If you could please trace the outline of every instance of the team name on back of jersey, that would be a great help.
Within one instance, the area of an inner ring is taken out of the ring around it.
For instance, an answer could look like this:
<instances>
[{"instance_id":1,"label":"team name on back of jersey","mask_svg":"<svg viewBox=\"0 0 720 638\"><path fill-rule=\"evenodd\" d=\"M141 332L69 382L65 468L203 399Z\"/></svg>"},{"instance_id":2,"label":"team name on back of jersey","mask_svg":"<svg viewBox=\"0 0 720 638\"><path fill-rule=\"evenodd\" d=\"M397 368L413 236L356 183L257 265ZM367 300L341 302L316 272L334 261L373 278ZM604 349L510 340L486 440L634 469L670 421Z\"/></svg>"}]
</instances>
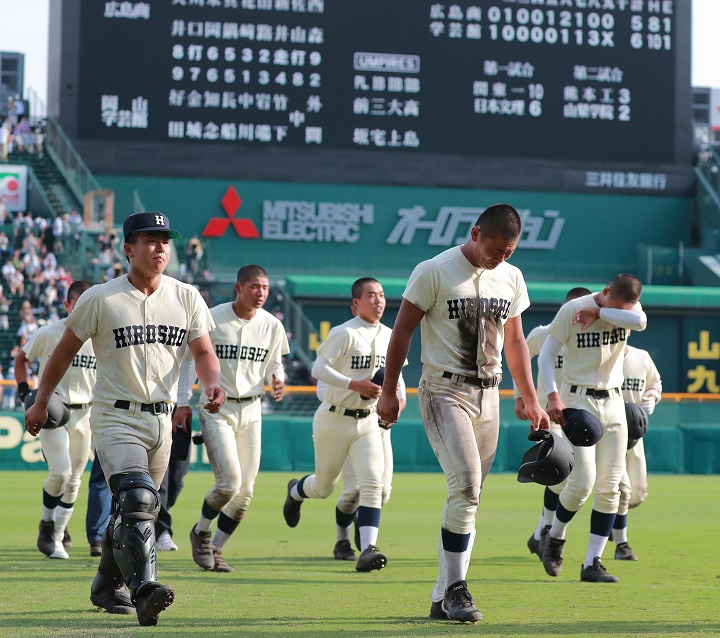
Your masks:
<instances>
[{"instance_id":1,"label":"team name on back of jersey","mask_svg":"<svg viewBox=\"0 0 720 638\"><path fill-rule=\"evenodd\" d=\"M496 320L507 319L511 305L509 300L494 298L472 298L451 299L447 300L448 308L448 318L452 320L456 319L479 318L493 318Z\"/></svg>"},{"instance_id":2,"label":"team name on back of jersey","mask_svg":"<svg viewBox=\"0 0 720 638\"><path fill-rule=\"evenodd\" d=\"M386 358L385 355L376 355L374 365L373 362L373 357L370 355L351 355L351 369L355 370L368 369L373 369L385 366L385 362Z\"/></svg>"},{"instance_id":3,"label":"team name on back of jersey","mask_svg":"<svg viewBox=\"0 0 720 638\"><path fill-rule=\"evenodd\" d=\"M641 392L644 391L646 382L645 379L635 378L626 378L623 383L621 387L621 391L637 391Z\"/></svg>"},{"instance_id":4,"label":"team name on back of jersey","mask_svg":"<svg viewBox=\"0 0 720 638\"><path fill-rule=\"evenodd\" d=\"M215 349L218 359L247 360L257 362L264 362L269 352L268 349L252 346L248 346L244 345L240 347L236 345L224 344L215 344Z\"/></svg>"},{"instance_id":5,"label":"team name on back of jersey","mask_svg":"<svg viewBox=\"0 0 720 638\"><path fill-rule=\"evenodd\" d=\"M602 346L613 345L626 341L627 333L624 328L618 327L608 331L596 332L579 332L576 336L577 339L576 348L597 348Z\"/></svg>"},{"instance_id":6,"label":"team name on back of jersey","mask_svg":"<svg viewBox=\"0 0 720 638\"><path fill-rule=\"evenodd\" d=\"M138 345L156 343L169 346L181 346L185 339L187 332L186 330L177 326L159 325L147 324L149 325L135 325L118 328L113 329L117 349Z\"/></svg>"},{"instance_id":7,"label":"team name on back of jersey","mask_svg":"<svg viewBox=\"0 0 720 638\"><path fill-rule=\"evenodd\" d=\"M97 369L96 357L91 355L75 355L70 366L80 368Z\"/></svg>"}]
</instances>

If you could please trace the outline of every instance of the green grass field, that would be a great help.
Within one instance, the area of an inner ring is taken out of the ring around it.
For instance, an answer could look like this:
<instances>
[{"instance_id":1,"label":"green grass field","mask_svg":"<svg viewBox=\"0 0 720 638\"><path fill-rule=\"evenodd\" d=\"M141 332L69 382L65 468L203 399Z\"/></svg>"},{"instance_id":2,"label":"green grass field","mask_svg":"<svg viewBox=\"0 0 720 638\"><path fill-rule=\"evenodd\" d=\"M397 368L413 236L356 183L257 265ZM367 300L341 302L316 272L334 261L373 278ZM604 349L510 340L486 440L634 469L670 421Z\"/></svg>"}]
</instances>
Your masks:
<instances>
[{"instance_id":1,"label":"green grass field","mask_svg":"<svg viewBox=\"0 0 720 638\"><path fill-rule=\"evenodd\" d=\"M475 626L428 620L429 593L436 574L436 546L444 494L443 474L397 474L392 498L384 511L379 544L389 560L387 569L367 574L356 573L352 564L333 560L335 498L305 503L299 527L287 529L281 513L288 474L262 473L257 480L254 500L246 518L223 553L236 572L229 574L205 573L192 562L187 536L212 477L210 473L191 473L173 515L178 552L159 553L159 578L176 588L176 601L161 617L157 627L138 627L135 616L119 616L96 612L89 601L89 589L98 560L90 557L83 529L87 488L84 481L70 528L74 543L69 560L48 560L35 548L44 472L3 472L0 526L0 636L14 638L163 636L170 637L218 638L227 636L352 637L481 635L487 637L573 637L654 636L666 638L720 635L720 553L720 476L651 476L649 500L630 515L630 543L641 560L631 563L612 560L613 544L605 551L605 566L622 580L617 584L580 583L579 573L586 546L590 505L586 505L569 528L563 573L556 580L546 576L541 564L524 546L537 521L541 505L541 486L519 484L511 474L489 476L478 515L477 535L468 584L485 618Z\"/></svg>"}]
</instances>

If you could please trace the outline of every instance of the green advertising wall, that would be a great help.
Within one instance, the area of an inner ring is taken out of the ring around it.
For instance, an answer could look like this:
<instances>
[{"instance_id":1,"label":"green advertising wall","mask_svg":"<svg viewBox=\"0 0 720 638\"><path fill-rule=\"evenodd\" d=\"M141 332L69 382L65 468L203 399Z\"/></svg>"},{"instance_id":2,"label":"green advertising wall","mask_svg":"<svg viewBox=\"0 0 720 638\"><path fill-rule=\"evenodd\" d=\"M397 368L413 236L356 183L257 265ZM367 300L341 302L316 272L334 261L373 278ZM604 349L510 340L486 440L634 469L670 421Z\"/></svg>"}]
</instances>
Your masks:
<instances>
[{"instance_id":1,"label":"green advertising wall","mask_svg":"<svg viewBox=\"0 0 720 638\"><path fill-rule=\"evenodd\" d=\"M720 418L716 404L708 403L666 401L660 403L651 419L651 425L644 441L650 473L667 473L720 474ZM314 468L314 455L312 439L312 418L274 415L264 415L263 420L261 471L285 471L312 472ZM399 472L441 471L427 440L420 418L416 399L411 396L403 418L392 430L395 470ZM21 421L22 413L0 413L0 470L42 469L46 467L40 447L40 441L24 431ZM501 405L502 422L497 456L493 468L493 472L516 472L523 454L532 445L527 439L528 425L513 418L513 403L511 399L502 399ZM203 446L192 445L192 469L209 471L210 467Z\"/></svg>"},{"instance_id":2,"label":"green advertising wall","mask_svg":"<svg viewBox=\"0 0 720 638\"><path fill-rule=\"evenodd\" d=\"M577 193L335 185L302 183L98 176L103 187L115 189L115 217L119 224L133 209L133 191L139 195L147 210L160 210L169 215L173 224L185 237L204 235L209 270L217 277L234 274L243 263L261 263L274 278L300 273L407 277L416 263L463 241L480 212L489 205L504 201L516 207L523 217L524 232L512 261L524 271L527 281L605 281L619 272L636 272L640 267L639 244L677 248L680 242L689 243L693 201L688 198ZM664 268L663 277L672 279L673 273Z\"/></svg>"}]
</instances>

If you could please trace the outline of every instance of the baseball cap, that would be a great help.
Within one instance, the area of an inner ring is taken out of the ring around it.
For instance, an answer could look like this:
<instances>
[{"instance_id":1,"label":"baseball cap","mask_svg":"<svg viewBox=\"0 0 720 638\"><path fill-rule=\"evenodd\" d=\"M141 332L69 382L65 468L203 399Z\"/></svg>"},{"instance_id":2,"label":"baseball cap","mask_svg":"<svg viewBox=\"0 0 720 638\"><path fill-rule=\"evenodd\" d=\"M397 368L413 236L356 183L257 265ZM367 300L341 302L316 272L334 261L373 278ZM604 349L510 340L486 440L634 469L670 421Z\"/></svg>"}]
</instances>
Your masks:
<instances>
[{"instance_id":1,"label":"baseball cap","mask_svg":"<svg viewBox=\"0 0 720 638\"><path fill-rule=\"evenodd\" d=\"M176 239L182 237L179 233L169 227L169 221L166 215L160 212L153 211L133 214L127 217L123 225L123 232L125 239L130 233L137 232L167 232L171 239Z\"/></svg>"},{"instance_id":2,"label":"baseball cap","mask_svg":"<svg viewBox=\"0 0 720 638\"><path fill-rule=\"evenodd\" d=\"M562 411L566 422L563 428L563 432L572 445L587 447L594 445L602 438L604 433L602 425L597 417L588 411L583 409L566 408Z\"/></svg>"}]
</instances>

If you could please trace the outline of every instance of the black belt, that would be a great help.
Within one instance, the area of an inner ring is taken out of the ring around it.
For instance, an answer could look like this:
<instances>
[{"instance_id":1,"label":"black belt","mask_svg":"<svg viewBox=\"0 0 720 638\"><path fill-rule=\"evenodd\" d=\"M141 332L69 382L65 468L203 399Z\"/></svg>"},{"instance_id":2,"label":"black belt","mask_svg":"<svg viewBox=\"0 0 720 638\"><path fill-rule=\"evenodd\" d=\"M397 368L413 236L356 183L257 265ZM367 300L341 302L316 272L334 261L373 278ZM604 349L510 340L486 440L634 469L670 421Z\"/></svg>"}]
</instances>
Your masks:
<instances>
[{"instance_id":1,"label":"black belt","mask_svg":"<svg viewBox=\"0 0 720 638\"><path fill-rule=\"evenodd\" d=\"M342 408L331 404L329 411L332 412L338 412L342 411L340 415L343 416L348 416L352 418L358 419L362 419L366 418L370 415L372 411L368 409L350 409Z\"/></svg>"},{"instance_id":2,"label":"black belt","mask_svg":"<svg viewBox=\"0 0 720 638\"><path fill-rule=\"evenodd\" d=\"M580 390L584 390L584 394L587 396L598 399L605 399L609 398L613 394L620 394L619 388L614 388L610 390L600 390L592 388L583 388L579 386L575 385L571 385L570 390L571 393L576 393Z\"/></svg>"},{"instance_id":3,"label":"black belt","mask_svg":"<svg viewBox=\"0 0 720 638\"><path fill-rule=\"evenodd\" d=\"M169 413L172 409L171 404L164 402L155 402L157 403L145 404L140 404L141 411L150 412L156 415ZM132 402L126 400L117 400L114 405L115 408L129 410Z\"/></svg>"},{"instance_id":4,"label":"black belt","mask_svg":"<svg viewBox=\"0 0 720 638\"><path fill-rule=\"evenodd\" d=\"M499 379L497 377L491 378L482 378L459 375L445 370L442 375L443 378L456 380L461 383L465 383L485 389L496 387L499 383Z\"/></svg>"},{"instance_id":5,"label":"black belt","mask_svg":"<svg viewBox=\"0 0 720 638\"><path fill-rule=\"evenodd\" d=\"M66 407L71 410L80 409L84 409L89 405L87 404L70 404L64 403L65 407Z\"/></svg>"},{"instance_id":6,"label":"black belt","mask_svg":"<svg viewBox=\"0 0 720 638\"><path fill-rule=\"evenodd\" d=\"M246 397L239 397L241 398L233 397L227 397L228 402L229 401L234 401L240 403L253 401L261 397L263 395L254 395L256 396Z\"/></svg>"}]
</instances>

